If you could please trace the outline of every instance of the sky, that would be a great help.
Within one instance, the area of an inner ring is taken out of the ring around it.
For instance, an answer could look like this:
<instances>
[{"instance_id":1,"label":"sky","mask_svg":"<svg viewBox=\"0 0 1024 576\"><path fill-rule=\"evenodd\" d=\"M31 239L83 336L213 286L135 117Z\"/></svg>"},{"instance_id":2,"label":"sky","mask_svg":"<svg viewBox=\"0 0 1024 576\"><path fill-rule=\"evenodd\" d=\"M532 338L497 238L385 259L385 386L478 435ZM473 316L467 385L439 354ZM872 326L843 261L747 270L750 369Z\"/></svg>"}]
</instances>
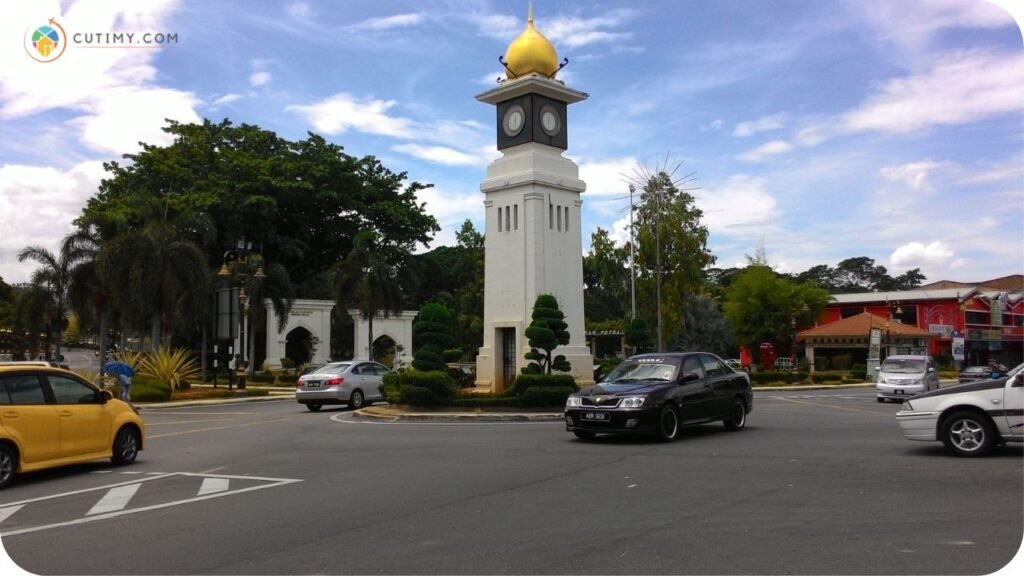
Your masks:
<instances>
[{"instance_id":1,"label":"sky","mask_svg":"<svg viewBox=\"0 0 1024 576\"><path fill-rule=\"evenodd\" d=\"M688 176L718 267L742 266L761 249L777 271L793 273L866 255L894 276L918 267L927 280L977 281L1024 272L1024 55L1021 28L1007 9L983 0L868 1L533 0L535 26L569 62L557 77L590 98L569 108L569 156L585 182L582 235L585 251L599 226L620 242L628 240L629 198L627 180L640 168L678 167L677 175ZM498 58L526 25L527 2L473 0L279 1L100 0L5 2L0 34L0 276L8 283L26 282L36 263L18 263L16 253L32 244L55 250L105 175L103 164L139 150L139 142L166 146L164 118L193 123L204 118L257 125L294 141L316 132L356 156L375 154L388 168L435 187L419 195L442 228L429 247L454 244L454 234L467 218L483 231L484 199L479 190L488 163L497 157L495 109L473 97L496 86L503 73ZM40 63L28 37L53 17L71 40L54 60ZM125 46L104 33L165 34L166 43Z\"/></svg>"}]
</instances>

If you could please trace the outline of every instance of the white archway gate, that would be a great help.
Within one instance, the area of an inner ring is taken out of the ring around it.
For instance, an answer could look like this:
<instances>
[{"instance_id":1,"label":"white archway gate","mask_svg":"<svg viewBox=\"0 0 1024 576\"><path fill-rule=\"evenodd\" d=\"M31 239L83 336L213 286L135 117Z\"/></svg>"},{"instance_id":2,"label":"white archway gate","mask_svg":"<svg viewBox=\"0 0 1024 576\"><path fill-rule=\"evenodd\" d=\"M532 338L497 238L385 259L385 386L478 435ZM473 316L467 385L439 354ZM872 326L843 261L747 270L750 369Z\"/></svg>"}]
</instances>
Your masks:
<instances>
[{"instance_id":1,"label":"white archway gate","mask_svg":"<svg viewBox=\"0 0 1024 576\"><path fill-rule=\"evenodd\" d=\"M387 336L403 349L396 358L399 362L412 360L412 324L419 311L411 310L406 310L385 318L378 315L373 318L373 334L375 341L383 336ZM354 319L354 356L359 359L370 359L369 322L363 319L361 312L357 309L347 309L348 314Z\"/></svg>"},{"instance_id":2,"label":"white archway gate","mask_svg":"<svg viewBox=\"0 0 1024 576\"><path fill-rule=\"evenodd\" d=\"M331 340L331 312L335 305L334 301L299 299L294 301L283 331L277 331L278 317L269 299L264 301L265 310L268 310L266 330L267 339L266 346L266 361L273 368L281 368L281 358L286 356L287 335L297 328L302 328L309 332L317 343L310 363L322 363L330 360Z\"/></svg>"}]
</instances>

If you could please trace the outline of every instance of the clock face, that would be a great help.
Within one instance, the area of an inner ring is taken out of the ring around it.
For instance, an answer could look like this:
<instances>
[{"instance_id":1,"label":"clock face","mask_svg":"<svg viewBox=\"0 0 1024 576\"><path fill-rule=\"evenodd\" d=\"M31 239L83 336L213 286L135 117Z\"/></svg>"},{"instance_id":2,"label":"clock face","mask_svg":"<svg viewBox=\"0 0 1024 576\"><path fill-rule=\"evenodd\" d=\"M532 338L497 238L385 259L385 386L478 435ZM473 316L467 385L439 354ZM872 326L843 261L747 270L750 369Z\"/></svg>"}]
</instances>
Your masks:
<instances>
[{"instance_id":1,"label":"clock face","mask_svg":"<svg viewBox=\"0 0 1024 576\"><path fill-rule=\"evenodd\" d=\"M561 131L561 122L557 110L552 106L546 105L541 108L540 116L541 126L544 132L550 136L555 136Z\"/></svg>"},{"instance_id":2,"label":"clock face","mask_svg":"<svg viewBox=\"0 0 1024 576\"><path fill-rule=\"evenodd\" d=\"M503 120L503 130L508 137L513 137L519 134L525 123L525 111L521 105L517 104L508 108L505 113Z\"/></svg>"}]
</instances>

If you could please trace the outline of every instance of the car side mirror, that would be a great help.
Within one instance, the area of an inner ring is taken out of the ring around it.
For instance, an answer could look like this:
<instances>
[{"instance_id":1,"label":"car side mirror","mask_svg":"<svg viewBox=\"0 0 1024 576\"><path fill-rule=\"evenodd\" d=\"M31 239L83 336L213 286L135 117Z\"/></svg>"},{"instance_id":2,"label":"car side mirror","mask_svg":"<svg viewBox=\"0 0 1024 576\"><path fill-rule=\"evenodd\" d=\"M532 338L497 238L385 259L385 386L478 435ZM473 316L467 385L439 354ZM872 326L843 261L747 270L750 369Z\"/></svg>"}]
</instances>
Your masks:
<instances>
[{"instance_id":1,"label":"car side mirror","mask_svg":"<svg viewBox=\"0 0 1024 576\"><path fill-rule=\"evenodd\" d=\"M686 373L683 378L683 382L687 382L699 380L700 379L700 375L696 373Z\"/></svg>"},{"instance_id":2,"label":"car side mirror","mask_svg":"<svg viewBox=\"0 0 1024 576\"><path fill-rule=\"evenodd\" d=\"M1014 377L1014 381L1011 386L1014 387L1024 387L1024 373L1019 373Z\"/></svg>"},{"instance_id":3,"label":"car side mirror","mask_svg":"<svg viewBox=\"0 0 1024 576\"><path fill-rule=\"evenodd\" d=\"M113 398L112 393L108 390L100 390L97 394L99 403L104 404Z\"/></svg>"}]
</instances>

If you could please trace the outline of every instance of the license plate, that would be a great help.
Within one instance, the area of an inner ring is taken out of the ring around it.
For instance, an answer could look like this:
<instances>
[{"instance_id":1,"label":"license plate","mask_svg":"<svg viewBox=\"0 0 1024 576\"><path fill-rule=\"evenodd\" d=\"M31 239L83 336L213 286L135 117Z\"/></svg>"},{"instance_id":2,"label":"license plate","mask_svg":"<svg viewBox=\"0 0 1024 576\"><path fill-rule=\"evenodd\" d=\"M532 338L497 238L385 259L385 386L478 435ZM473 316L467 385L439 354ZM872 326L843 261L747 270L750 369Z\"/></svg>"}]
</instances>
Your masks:
<instances>
[{"instance_id":1,"label":"license plate","mask_svg":"<svg viewBox=\"0 0 1024 576\"><path fill-rule=\"evenodd\" d=\"M904 393L902 389L897 389L893 392L898 395L903 395Z\"/></svg>"},{"instance_id":2,"label":"license plate","mask_svg":"<svg viewBox=\"0 0 1024 576\"><path fill-rule=\"evenodd\" d=\"M304 384L307 389L318 388L322 385L320 381L308 381Z\"/></svg>"},{"instance_id":3,"label":"license plate","mask_svg":"<svg viewBox=\"0 0 1024 576\"><path fill-rule=\"evenodd\" d=\"M581 415L583 420L592 421L609 421L609 416L607 413L593 412L585 412Z\"/></svg>"}]
</instances>

